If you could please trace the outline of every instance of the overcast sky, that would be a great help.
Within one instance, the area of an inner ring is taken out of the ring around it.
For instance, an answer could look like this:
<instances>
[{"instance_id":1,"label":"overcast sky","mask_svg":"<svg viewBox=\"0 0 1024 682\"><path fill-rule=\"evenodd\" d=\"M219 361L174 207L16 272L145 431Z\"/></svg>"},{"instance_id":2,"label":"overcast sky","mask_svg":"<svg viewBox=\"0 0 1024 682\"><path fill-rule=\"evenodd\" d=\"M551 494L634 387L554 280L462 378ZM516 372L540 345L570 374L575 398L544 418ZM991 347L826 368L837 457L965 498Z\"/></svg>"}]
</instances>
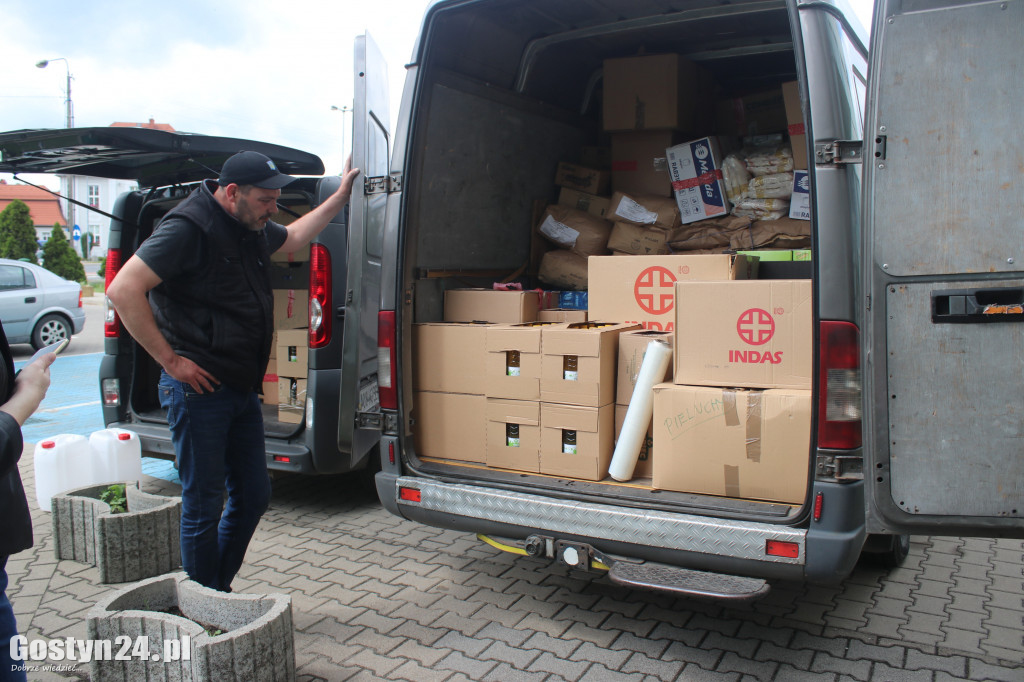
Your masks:
<instances>
[{"instance_id":1,"label":"overcast sky","mask_svg":"<svg viewBox=\"0 0 1024 682\"><path fill-rule=\"evenodd\" d=\"M329 173L339 173L343 164L343 114L330 108L351 106L354 37L367 31L382 51L389 67L392 121L396 116L404 75L428 0L387 0L383 3L330 0L232 0L144 3L119 0L49 0L3 0L3 37L0 41L0 130L65 127L66 62L54 61L42 70L34 65L41 60L65 57L70 68L75 127L108 126L116 121L169 123L178 131L246 138L290 146L321 156ZM344 114L344 145L350 145L351 114ZM871 0L854 0L867 8Z\"/></svg>"}]
</instances>

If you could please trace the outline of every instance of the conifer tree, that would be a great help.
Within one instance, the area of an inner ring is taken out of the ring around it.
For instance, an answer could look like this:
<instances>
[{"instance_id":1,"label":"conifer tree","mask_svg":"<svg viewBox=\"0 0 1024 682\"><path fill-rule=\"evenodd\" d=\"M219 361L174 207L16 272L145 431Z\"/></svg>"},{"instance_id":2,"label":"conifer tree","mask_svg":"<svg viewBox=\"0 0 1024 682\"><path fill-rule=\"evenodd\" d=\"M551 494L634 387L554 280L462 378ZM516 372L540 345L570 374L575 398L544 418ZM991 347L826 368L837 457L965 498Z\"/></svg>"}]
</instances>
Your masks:
<instances>
[{"instance_id":1,"label":"conifer tree","mask_svg":"<svg viewBox=\"0 0 1024 682\"><path fill-rule=\"evenodd\" d=\"M55 224L49 238L43 247L43 259L42 266L61 277L65 279L81 283L86 283L86 275L81 261L73 248L66 239L65 234L59 224Z\"/></svg>"},{"instance_id":2,"label":"conifer tree","mask_svg":"<svg viewBox=\"0 0 1024 682\"><path fill-rule=\"evenodd\" d=\"M36 254L38 247L35 229L28 206L22 201L15 198L0 214L0 257L12 259L26 259L33 263L37 263Z\"/></svg>"}]
</instances>

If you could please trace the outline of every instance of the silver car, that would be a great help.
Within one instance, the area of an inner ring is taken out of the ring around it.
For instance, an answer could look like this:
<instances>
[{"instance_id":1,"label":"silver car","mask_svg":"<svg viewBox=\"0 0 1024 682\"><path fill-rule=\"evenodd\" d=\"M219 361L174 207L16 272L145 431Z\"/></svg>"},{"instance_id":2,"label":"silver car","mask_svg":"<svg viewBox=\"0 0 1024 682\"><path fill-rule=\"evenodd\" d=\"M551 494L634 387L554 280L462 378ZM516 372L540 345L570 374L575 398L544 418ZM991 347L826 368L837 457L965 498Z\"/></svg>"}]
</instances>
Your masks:
<instances>
[{"instance_id":1,"label":"silver car","mask_svg":"<svg viewBox=\"0 0 1024 682\"><path fill-rule=\"evenodd\" d=\"M84 327L85 319L80 284L64 279L40 266L27 262L0 258L0 322L10 344L27 343L38 349L81 332Z\"/></svg>"}]
</instances>

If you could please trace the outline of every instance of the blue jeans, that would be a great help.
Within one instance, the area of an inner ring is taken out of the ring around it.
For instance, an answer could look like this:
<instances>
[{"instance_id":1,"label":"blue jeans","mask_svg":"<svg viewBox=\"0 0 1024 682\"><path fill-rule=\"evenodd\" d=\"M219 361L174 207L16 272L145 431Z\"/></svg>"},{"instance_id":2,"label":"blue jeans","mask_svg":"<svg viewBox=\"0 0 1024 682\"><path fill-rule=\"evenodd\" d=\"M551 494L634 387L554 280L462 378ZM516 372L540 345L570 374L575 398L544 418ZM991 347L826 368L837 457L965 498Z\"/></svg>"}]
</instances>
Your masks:
<instances>
[{"instance_id":1,"label":"blue jeans","mask_svg":"<svg viewBox=\"0 0 1024 682\"><path fill-rule=\"evenodd\" d=\"M10 654L10 640L18 634L13 608L6 594L8 583L8 577L6 571L7 556L0 556L0 682L24 682L27 677L25 670L17 671L13 669L24 664L24 661L14 661Z\"/></svg>"},{"instance_id":2,"label":"blue jeans","mask_svg":"<svg viewBox=\"0 0 1024 682\"><path fill-rule=\"evenodd\" d=\"M168 410L168 420L178 463L178 472L182 486L181 547L183 568L193 580L214 589L230 593L230 583L241 566L248 545L262 515L269 505L271 487L266 461L262 411L255 391L240 391L220 384L213 392L198 394L190 387L162 372L159 387L161 405ZM228 500L224 505L225 486Z\"/></svg>"}]
</instances>

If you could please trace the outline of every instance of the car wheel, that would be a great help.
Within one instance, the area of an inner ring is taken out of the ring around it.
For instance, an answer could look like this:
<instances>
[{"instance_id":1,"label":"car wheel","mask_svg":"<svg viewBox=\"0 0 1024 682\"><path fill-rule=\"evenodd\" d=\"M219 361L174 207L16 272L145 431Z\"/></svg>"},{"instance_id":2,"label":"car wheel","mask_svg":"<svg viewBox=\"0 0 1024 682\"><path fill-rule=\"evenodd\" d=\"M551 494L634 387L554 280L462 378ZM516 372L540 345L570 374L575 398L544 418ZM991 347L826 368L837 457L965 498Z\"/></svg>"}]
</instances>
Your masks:
<instances>
[{"instance_id":1,"label":"car wheel","mask_svg":"<svg viewBox=\"0 0 1024 682\"><path fill-rule=\"evenodd\" d=\"M62 340L71 338L73 332L72 328L66 319L59 315L55 314L51 314L43 317L37 324L33 331L31 341L32 346L37 350Z\"/></svg>"},{"instance_id":2,"label":"car wheel","mask_svg":"<svg viewBox=\"0 0 1024 682\"><path fill-rule=\"evenodd\" d=\"M910 534L902 535L870 535L864 549L863 557L868 563L881 568L891 569L901 566L909 554L910 546Z\"/></svg>"}]
</instances>

